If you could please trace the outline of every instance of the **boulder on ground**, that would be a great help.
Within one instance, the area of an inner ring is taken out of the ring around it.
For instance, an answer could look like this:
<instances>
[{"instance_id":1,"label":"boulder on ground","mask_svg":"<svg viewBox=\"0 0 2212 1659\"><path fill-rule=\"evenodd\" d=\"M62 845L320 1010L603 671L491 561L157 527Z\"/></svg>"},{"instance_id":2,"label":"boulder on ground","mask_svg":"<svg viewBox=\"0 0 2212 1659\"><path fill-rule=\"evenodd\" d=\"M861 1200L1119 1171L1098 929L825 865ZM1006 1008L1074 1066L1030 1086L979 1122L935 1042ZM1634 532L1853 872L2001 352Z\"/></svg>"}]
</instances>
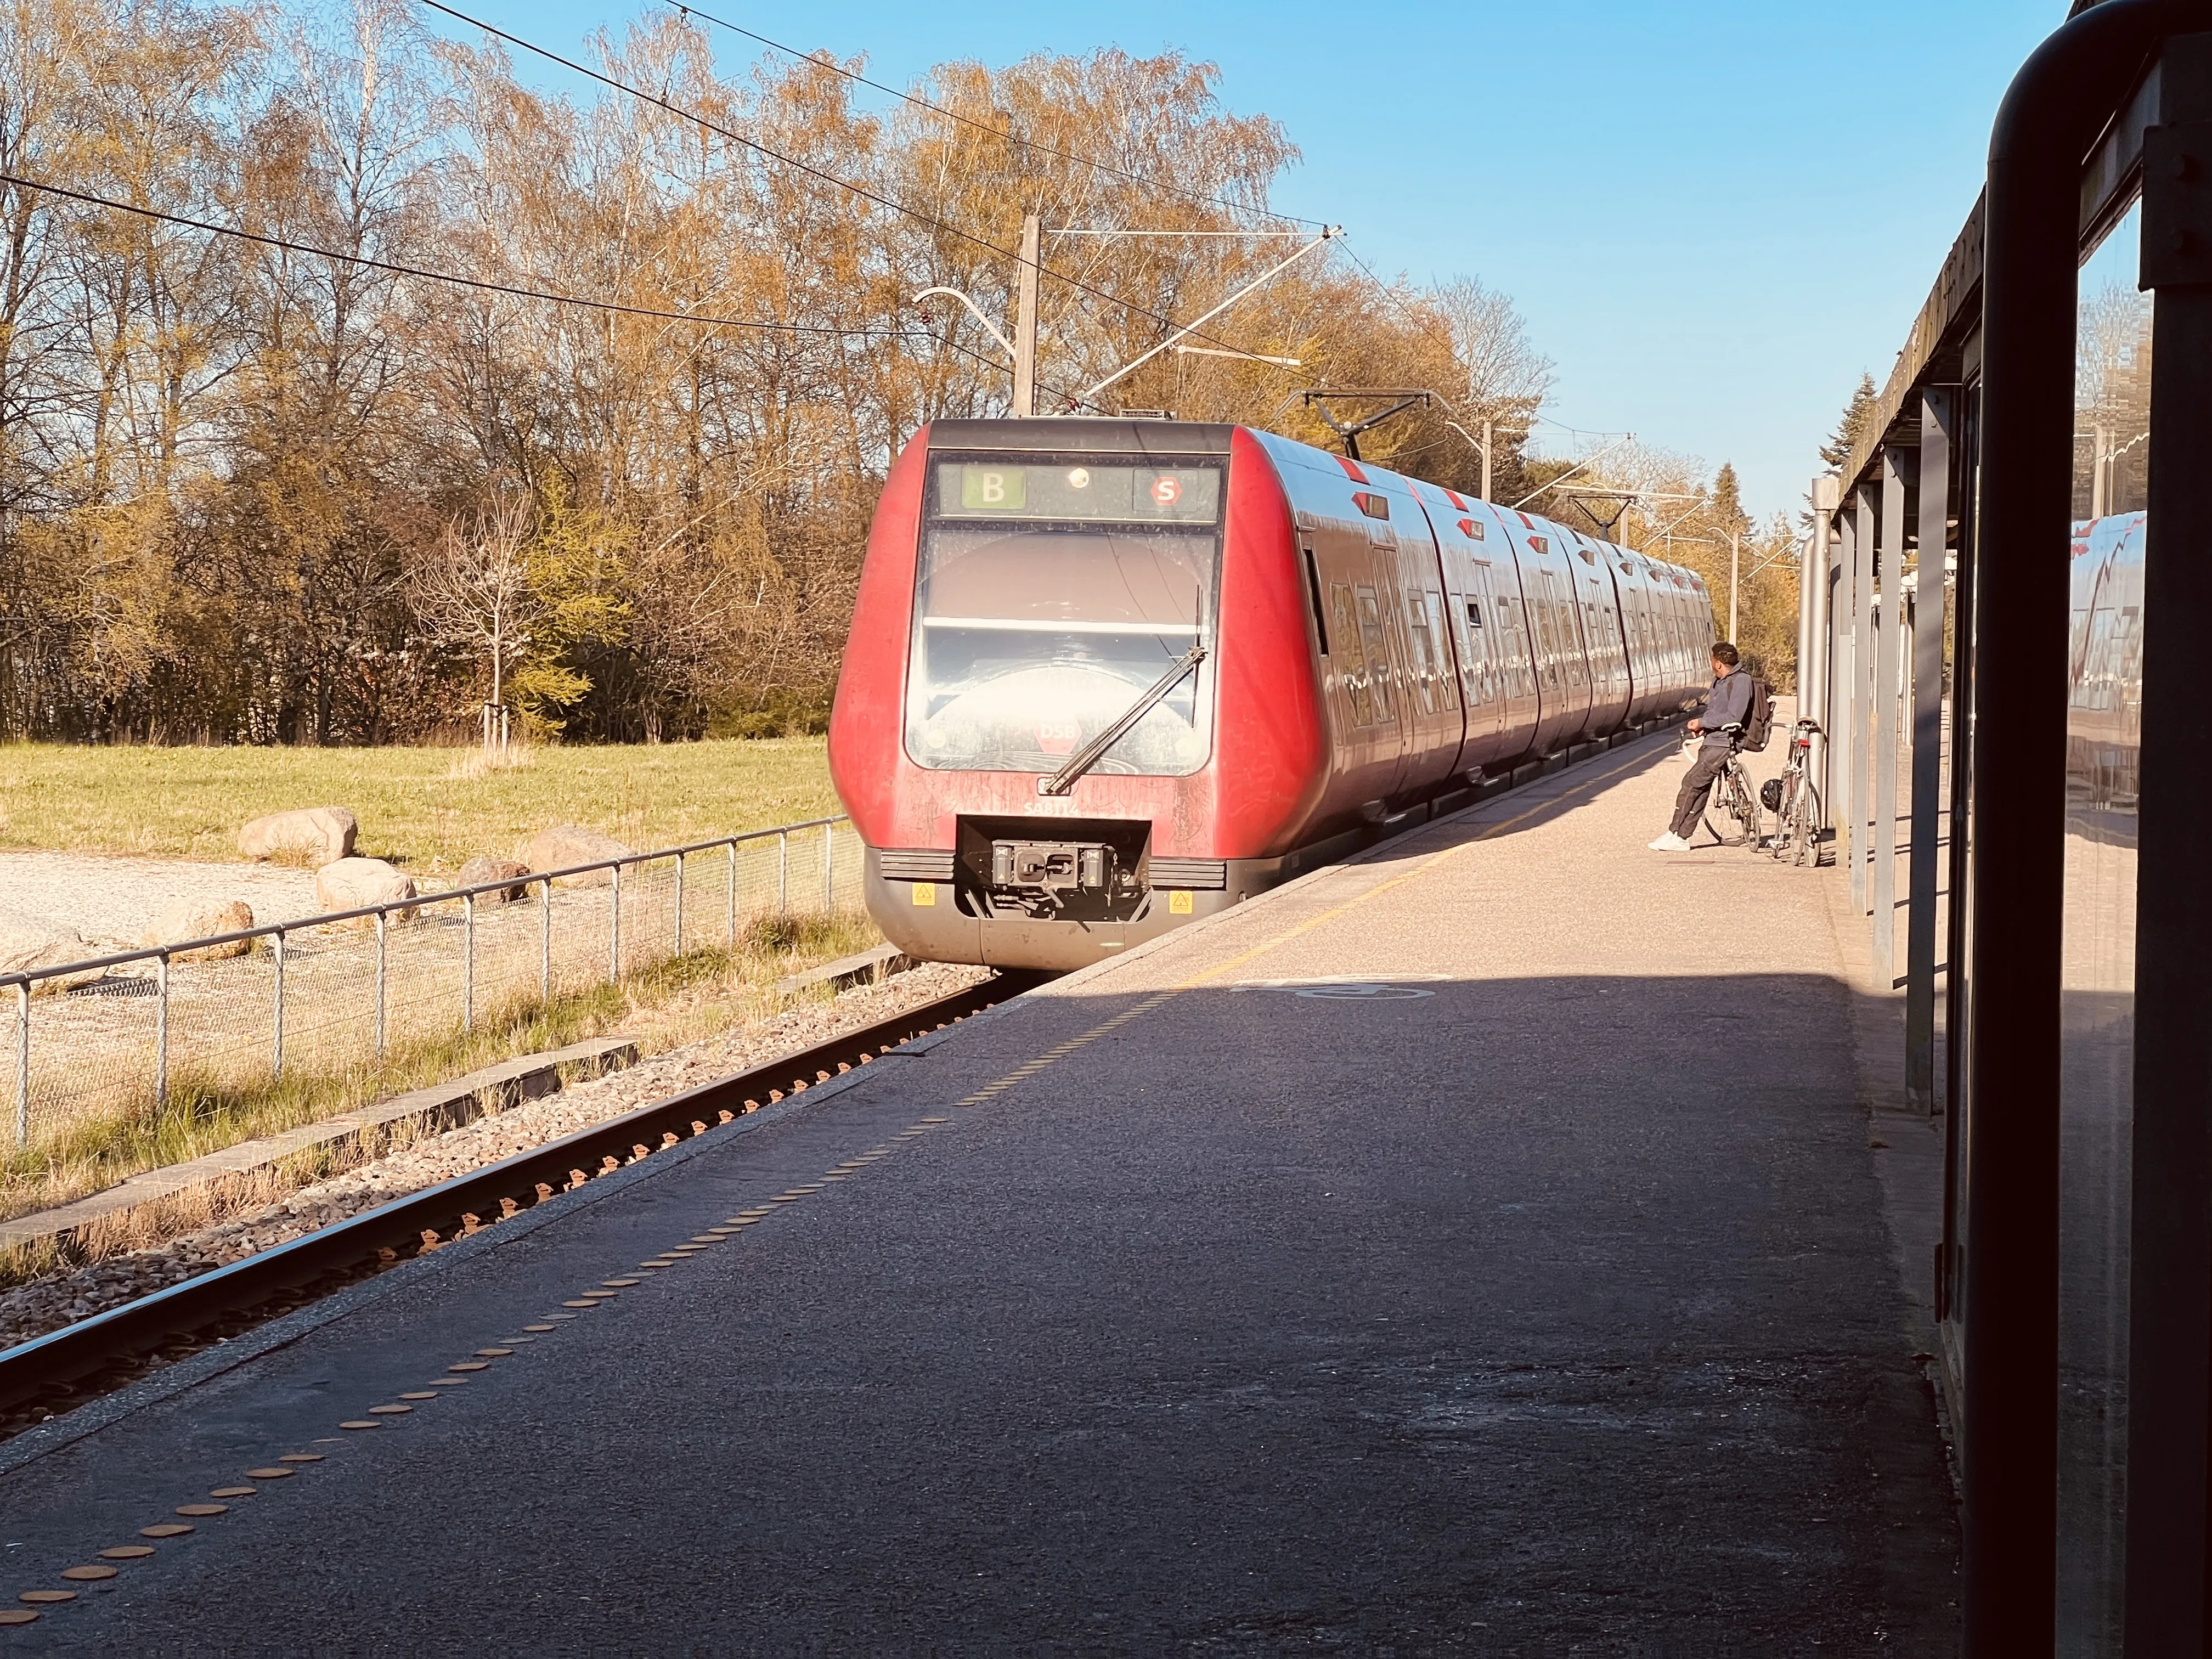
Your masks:
<instances>
[{"instance_id":1,"label":"boulder on ground","mask_svg":"<svg viewBox=\"0 0 2212 1659\"><path fill-rule=\"evenodd\" d=\"M179 897L169 902L138 941L144 945L177 945L252 928L256 923L251 907L241 900L219 901ZM245 956L253 948L252 940L240 939L195 951L173 953L172 960L211 959Z\"/></svg>"},{"instance_id":2,"label":"boulder on ground","mask_svg":"<svg viewBox=\"0 0 2212 1659\"><path fill-rule=\"evenodd\" d=\"M522 851L530 870L544 872L634 855L635 849L607 836L571 823L548 827L532 837ZM611 879L609 871L602 869L556 878L555 885L580 887L608 884Z\"/></svg>"},{"instance_id":3,"label":"boulder on ground","mask_svg":"<svg viewBox=\"0 0 2212 1659\"><path fill-rule=\"evenodd\" d=\"M0 909L0 973L24 972L82 960L105 953L87 941L75 928L45 917L16 910ZM45 979L34 983L34 990L58 990L88 983L103 976L101 969Z\"/></svg>"},{"instance_id":4,"label":"boulder on ground","mask_svg":"<svg viewBox=\"0 0 2212 1659\"><path fill-rule=\"evenodd\" d=\"M467 861L458 872L453 884L459 888L474 887L528 875L530 867L522 862L479 854ZM493 887L476 896L478 904L500 904L524 899L528 896L528 886L518 881L510 886Z\"/></svg>"},{"instance_id":5,"label":"boulder on ground","mask_svg":"<svg viewBox=\"0 0 2212 1659\"><path fill-rule=\"evenodd\" d=\"M354 856L358 823L351 811L342 807L325 806L284 811L255 818L241 828L238 844L242 855L256 860L300 860L313 869Z\"/></svg>"},{"instance_id":6,"label":"boulder on ground","mask_svg":"<svg viewBox=\"0 0 2212 1659\"><path fill-rule=\"evenodd\" d=\"M325 913L356 909L381 904L394 904L417 897L417 890L412 878L385 860L351 856L325 866L316 872L315 883L318 906ZM412 918L416 908L411 905L392 913L393 920L404 921ZM349 925L364 929L374 929L374 917L362 917Z\"/></svg>"}]
</instances>

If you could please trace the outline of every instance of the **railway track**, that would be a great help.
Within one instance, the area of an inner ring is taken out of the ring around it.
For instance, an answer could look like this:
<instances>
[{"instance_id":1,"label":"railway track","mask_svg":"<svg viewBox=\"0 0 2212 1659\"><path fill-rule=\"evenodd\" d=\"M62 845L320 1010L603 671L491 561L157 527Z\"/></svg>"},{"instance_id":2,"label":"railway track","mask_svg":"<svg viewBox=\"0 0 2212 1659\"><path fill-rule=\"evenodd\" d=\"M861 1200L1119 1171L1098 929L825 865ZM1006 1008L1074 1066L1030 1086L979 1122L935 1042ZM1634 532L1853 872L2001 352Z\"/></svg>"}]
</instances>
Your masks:
<instances>
[{"instance_id":1,"label":"railway track","mask_svg":"<svg viewBox=\"0 0 2212 1659\"><path fill-rule=\"evenodd\" d=\"M343 1287L513 1216L547 1199L862 1065L915 1036L957 1021L1042 982L1048 974L1011 972L738 1073L692 1089L411 1194L0 1352L0 1438L125 1385L154 1368L245 1332Z\"/></svg>"}]
</instances>

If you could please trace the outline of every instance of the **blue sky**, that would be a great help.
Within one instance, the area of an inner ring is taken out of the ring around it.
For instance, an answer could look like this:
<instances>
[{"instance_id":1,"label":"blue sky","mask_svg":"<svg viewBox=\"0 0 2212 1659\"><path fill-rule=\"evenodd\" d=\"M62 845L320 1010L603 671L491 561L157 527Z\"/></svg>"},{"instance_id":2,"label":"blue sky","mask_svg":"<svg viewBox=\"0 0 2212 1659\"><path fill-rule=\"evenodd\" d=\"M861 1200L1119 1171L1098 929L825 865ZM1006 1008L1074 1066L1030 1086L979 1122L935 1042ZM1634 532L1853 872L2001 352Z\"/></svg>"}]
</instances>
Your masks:
<instances>
[{"instance_id":1,"label":"blue sky","mask_svg":"<svg viewBox=\"0 0 2212 1659\"><path fill-rule=\"evenodd\" d=\"M2009 76L2037 40L2063 20L2064 0L1857 0L1848 7L1747 0L1483 0L1451 4L1182 3L1127 0L1104 6L1014 4L1009 0L817 0L805 7L711 0L716 14L803 48L866 53L874 78L902 86L932 64L957 57L1003 64L1034 52L1176 48L1220 64L1226 103L1281 119L1304 155L1276 198L1279 208L1345 224L1360 256L1378 270L1425 278L1472 275L1513 296L1559 374L1548 415L1575 428L1615 431L1738 468L1755 513L1790 507L1818 466L1815 453L1863 368L1882 379L1979 185L1990 122ZM637 0L462 0L466 9L557 50L644 9ZM746 61L726 34L729 68Z\"/></svg>"}]
</instances>

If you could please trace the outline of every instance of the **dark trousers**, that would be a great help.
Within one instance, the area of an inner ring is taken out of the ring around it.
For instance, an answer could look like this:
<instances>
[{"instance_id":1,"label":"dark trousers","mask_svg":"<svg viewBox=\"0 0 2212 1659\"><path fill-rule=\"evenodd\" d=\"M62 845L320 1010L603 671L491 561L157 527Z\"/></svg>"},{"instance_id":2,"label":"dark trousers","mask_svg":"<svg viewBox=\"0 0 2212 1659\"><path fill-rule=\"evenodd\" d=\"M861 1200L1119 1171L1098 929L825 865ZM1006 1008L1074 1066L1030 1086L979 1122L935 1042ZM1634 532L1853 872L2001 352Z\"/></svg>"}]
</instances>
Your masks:
<instances>
[{"instance_id":1,"label":"dark trousers","mask_svg":"<svg viewBox=\"0 0 2212 1659\"><path fill-rule=\"evenodd\" d=\"M1686 774L1679 789L1671 828L1674 835L1690 840L1703 818L1714 782L1725 765L1730 753L1729 744L1724 742L1703 744Z\"/></svg>"}]
</instances>

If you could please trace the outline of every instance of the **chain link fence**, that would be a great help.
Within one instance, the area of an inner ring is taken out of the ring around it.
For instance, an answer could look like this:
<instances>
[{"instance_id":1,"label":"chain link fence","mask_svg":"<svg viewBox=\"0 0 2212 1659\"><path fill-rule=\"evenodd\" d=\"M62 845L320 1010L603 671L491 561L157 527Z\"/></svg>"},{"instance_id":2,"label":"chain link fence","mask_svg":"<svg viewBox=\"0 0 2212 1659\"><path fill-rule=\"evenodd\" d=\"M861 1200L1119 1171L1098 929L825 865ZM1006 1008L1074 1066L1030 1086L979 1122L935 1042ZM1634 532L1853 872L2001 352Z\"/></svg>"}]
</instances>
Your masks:
<instances>
[{"instance_id":1,"label":"chain link fence","mask_svg":"<svg viewBox=\"0 0 2212 1659\"><path fill-rule=\"evenodd\" d=\"M830 913L860 903L862 843L842 817L794 824L195 940L0 975L0 1053L8 1056L14 1145L25 1149L88 1119L164 1108L180 1088L235 1092L296 1075L333 1075L406 1046L450 1037L707 947L736 947L744 927L763 915Z\"/></svg>"}]
</instances>

